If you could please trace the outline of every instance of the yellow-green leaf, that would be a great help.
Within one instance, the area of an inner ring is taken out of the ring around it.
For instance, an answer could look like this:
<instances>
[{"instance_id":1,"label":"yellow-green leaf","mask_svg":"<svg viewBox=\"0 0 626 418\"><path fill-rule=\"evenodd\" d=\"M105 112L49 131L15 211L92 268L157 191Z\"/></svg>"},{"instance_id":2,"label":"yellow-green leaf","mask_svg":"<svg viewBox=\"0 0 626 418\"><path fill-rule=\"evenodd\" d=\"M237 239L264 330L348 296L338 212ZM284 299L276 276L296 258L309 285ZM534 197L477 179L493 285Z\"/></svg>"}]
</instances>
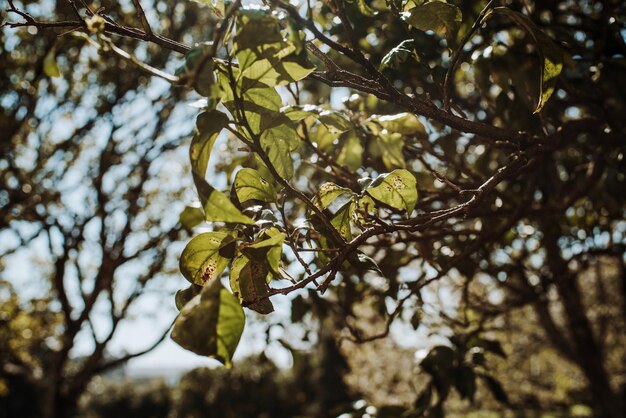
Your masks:
<instances>
[{"instance_id":1,"label":"yellow-green leaf","mask_svg":"<svg viewBox=\"0 0 626 418\"><path fill-rule=\"evenodd\" d=\"M297 147L299 142L296 132L292 127L285 125L281 125L264 131L259 138L262 149L267 155L273 166L281 177L288 180L293 176L293 162L291 154Z\"/></svg>"},{"instance_id":2,"label":"yellow-green leaf","mask_svg":"<svg viewBox=\"0 0 626 418\"><path fill-rule=\"evenodd\" d=\"M249 168L243 168L235 175L234 185L235 191L240 202L243 203L249 200L257 200L269 203L276 201L276 191L272 183L261 176L259 171Z\"/></svg>"},{"instance_id":3,"label":"yellow-green leaf","mask_svg":"<svg viewBox=\"0 0 626 418\"><path fill-rule=\"evenodd\" d=\"M415 177L408 171L404 169L398 169L387 174L383 174L378 177L369 185L365 191L375 200L398 210L404 210L409 214L412 212L417 202L418 194Z\"/></svg>"},{"instance_id":4,"label":"yellow-green leaf","mask_svg":"<svg viewBox=\"0 0 626 418\"><path fill-rule=\"evenodd\" d=\"M243 214L230 200L225 194L215 189L207 183L203 181L203 183L199 191L200 197L204 208L205 220L211 222L216 222L235 223L251 225L255 223L253 219ZM196 183L200 182L196 178Z\"/></svg>"},{"instance_id":5,"label":"yellow-green leaf","mask_svg":"<svg viewBox=\"0 0 626 418\"><path fill-rule=\"evenodd\" d=\"M425 134L426 131L424 126L415 115L411 113L404 112L399 114L387 115L373 115L366 120L365 125L371 130L373 134L377 135L381 133L385 130L391 133L397 133L408 136L410 135Z\"/></svg>"},{"instance_id":6,"label":"yellow-green leaf","mask_svg":"<svg viewBox=\"0 0 626 418\"><path fill-rule=\"evenodd\" d=\"M431 1L410 9L405 21L417 29L424 31L432 31L450 40L455 37L462 22L462 13L460 9L454 5L441 1Z\"/></svg>"},{"instance_id":7,"label":"yellow-green leaf","mask_svg":"<svg viewBox=\"0 0 626 418\"><path fill-rule=\"evenodd\" d=\"M195 236L186 246L181 255L179 265L181 272L187 280L194 284L203 285L219 277L234 256L235 245L236 245L232 232L207 232Z\"/></svg>"},{"instance_id":8,"label":"yellow-green leaf","mask_svg":"<svg viewBox=\"0 0 626 418\"><path fill-rule=\"evenodd\" d=\"M53 48L44 58L43 66L44 72L47 76L55 78L60 77L61 73L56 60L56 52Z\"/></svg>"},{"instance_id":9,"label":"yellow-green leaf","mask_svg":"<svg viewBox=\"0 0 626 418\"><path fill-rule=\"evenodd\" d=\"M329 207L332 202L336 199L341 196L352 196L354 193L350 189L342 187L336 184L331 182L327 182L322 185L319 190L313 202L317 207L321 209L325 209Z\"/></svg>"},{"instance_id":10,"label":"yellow-green leaf","mask_svg":"<svg viewBox=\"0 0 626 418\"><path fill-rule=\"evenodd\" d=\"M343 140L343 145L337 157L337 163L346 167L354 171L361 167L363 154L363 147L359 138L355 132L352 130L340 135Z\"/></svg>"}]
</instances>

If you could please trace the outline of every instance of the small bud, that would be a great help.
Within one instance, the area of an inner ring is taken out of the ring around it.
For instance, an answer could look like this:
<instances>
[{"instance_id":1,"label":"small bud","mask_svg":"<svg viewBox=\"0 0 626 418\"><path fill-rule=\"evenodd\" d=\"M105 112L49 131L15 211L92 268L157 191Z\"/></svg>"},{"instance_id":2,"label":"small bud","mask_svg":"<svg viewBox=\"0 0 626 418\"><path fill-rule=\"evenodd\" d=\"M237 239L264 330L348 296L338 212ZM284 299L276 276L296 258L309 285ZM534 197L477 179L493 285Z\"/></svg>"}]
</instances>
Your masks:
<instances>
[{"instance_id":1,"label":"small bud","mask_svg":"<svg viewBox=\"0 0 626 418\"><path fill-rule=\"evenodd\" d=\"M105 27L105 22L104 18L99 15L93 15L85 20L86 26L87 24L87 29L92 33L99 33L104 31Z\"/></svg>"}]
</instances>

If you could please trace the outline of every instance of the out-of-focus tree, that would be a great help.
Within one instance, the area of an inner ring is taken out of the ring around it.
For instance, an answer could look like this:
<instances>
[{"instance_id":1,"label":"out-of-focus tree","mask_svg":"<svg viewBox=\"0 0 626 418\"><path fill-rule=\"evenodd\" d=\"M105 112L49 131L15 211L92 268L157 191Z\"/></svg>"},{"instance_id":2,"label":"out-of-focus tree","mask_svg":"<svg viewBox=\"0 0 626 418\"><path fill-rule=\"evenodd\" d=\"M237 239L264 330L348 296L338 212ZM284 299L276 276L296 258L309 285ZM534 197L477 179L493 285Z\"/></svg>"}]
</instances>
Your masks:
<instances>
[{"instance_id":1,"label":"out-of-focus tree","mask_svg":"<svg viewBox=\"0 0 626 418\"><path fill-rule=\"evenodd\" d=\"M42 33L37 36L3 27L0 33L0 137L0 275L3 285L1 294L0 377L4 386L2 416L70 417L84 389L93 377L151 350L165 338L176 311L165 309L161 298L171 292L172 278L177 276L177 256L184 233L177 218L187 189L185 159L179 146L189 135L193 112L184 101L185 90L174 91L110 49L93 47L89 42L63 30ZM180 6L166 2L153 3L162 13L157 27L169 36L191 40L199 34L187 28L211 22L211 16L199 16L193 3ZM73 12L66 1L11 2L7 6L65 21ZM146 341L121 341L115 338L133 317L151 324L150 314L160 317ZM117 46L140 55L145 62L159 67L169 61L169 54L159 48L151 48L133 41L121 40ZM107 4L105 14L121 24L137 21L133 11L125 4Z\"/></svg>"},{"instance_id":2,"label":"out-of-focus tree","mask_svg":"<svg viewBox=\"0 0 626 418\"><path fill-rule=\"evenodd\" d=\"M141 417L199 418L278 417L310 417L329 418L355 411L354 403L358 398L357 394L348 389L344 381L347 370L344 360L332 338L325 338L308 351L293 351L294 367L280 369L263 354L242 360L234 368L196 368L185 373L174 387L168 387L160 381L111 381L101 377L92 383L81 405L79 416L87 418L107 418L122 415Z\"/></svg>"},{"instance_id":3,"label":"out-of-focus tree","mask_svg":"<svg viewBox=\"0 0 626 418\"><path fill-rule=\"evenodd\" d=\"M274 363L263 355L240 362L232 369L195 369L183 376L177 387L173 411L175 416L195 418L206 417L219 417L232 418L244 416L255 417L309 417L332 418L353 410L352 404L358 397L356 393L349 389L344 380L348 368L333 338L323 338L308 352L292 351L294 361L293 367L283 370L277 368Z\"/></svg>"},{"instance_id":4,"label":"out-of-focus tree","mask_svg":"<svg viewBox=\"0 0 626 418\"><path fill-rule=\"evenodd\" d=\"M173 400L173 389L162 380L120 381L112 381L99 377L92 381L84 396L81 400L78 416L82 418L109 418L123 416L131 416L137 418L162 418L171 416Z\"/></svg>"},{"instance_id":5,"label":"out-of-focus tree","mask_svg":"<svg viewBox=\"0 0 626 418\"><path fill-rule=\"evenodd\" d=\"M135 28L122 28L81 2L67 21L39 21L9 1L10 14L23 20L8 26L72 30L90 42L173 84L172 93L185 85L206 97L190 148L191 172L202 208L188 208L183 217L189 227L208 220L214 229L194 236L180 256L181 271L191 284L175 296L181 312L171 335L181 346L229 365L244 328L245 308L263 314L272 313L274 295L294 294L294 319L320 323L327 335L363 343L388 336L396 320L403 319L440 337L419 364L427 383L419 389L411 416L442 416L453 393L470 402L479 390L487 390L505 406L511 402L488 357L507 355L496 337L506 316L531 308L554 351L585 377L585 402L597 417L621 418L624 414L624 371L615 331L594 320L608 305L612 313L626 318L625 242L626 130L624 123L625 22L623 1L514 1L331 0L315 2L268 0L261 7L236 0L207 2L204 12L220 19L199 45L183 45L154 31L146 15L160 14L138 0L131 1L140 22ZM146 41L146 47L187 53L185 64L175 75L118 49L112 35ZM205 176L217 137L224 132L229 142L220 155L218 168L227 178L227 190ZM596 290L589 290L583 273L606 258L617 267ZM360 314L364 302L377 314L376 322ZM224 271L230 283L230 291L221 282ZM47 69L54 74L57 66L52 58ZM382 326L370 332L372 321Z\"/></svg>"}]
</instances>

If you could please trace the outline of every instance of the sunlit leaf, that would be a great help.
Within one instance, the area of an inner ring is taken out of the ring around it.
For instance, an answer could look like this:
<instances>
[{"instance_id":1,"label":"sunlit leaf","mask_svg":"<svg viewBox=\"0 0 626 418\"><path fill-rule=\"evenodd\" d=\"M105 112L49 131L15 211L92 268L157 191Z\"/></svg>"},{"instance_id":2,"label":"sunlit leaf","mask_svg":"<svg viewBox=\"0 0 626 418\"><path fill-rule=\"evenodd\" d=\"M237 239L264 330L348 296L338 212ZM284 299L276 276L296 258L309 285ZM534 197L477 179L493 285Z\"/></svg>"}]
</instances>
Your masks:
<instances>
[{"instance_id":1,"label":"sunlit leaf","mask_svg":"<svg viewBox=\"0 0 626 418\"><path fill-rule=\"evenodd\" d=\"M332 202L336 199L341 196L350 196L354 194L350 189L342 187L336 184L331 182L327 182L322 185L318 191L316 196L313 202L321 209L325 209L329 207Z\"/></svg>"},{"instance_id":2,"label":"sunlit leaf","mask_svg":"<svg viewBox=\"0 0 626 418\"><path fill-rule=\"evenodd\" d=\"M234 256L235 240L231 232L206 232L196 236L187 244L180 257L180 270L184 277L192 283L199 285L203 285L219 277Z\"/></svg>"},{"instance_id":3,"label":"sunlit leaf","mask_svg":"<svg viewBox=\"0 0 626 418\"><path fill-rule=\"evenodd\" d=\"M354 131L348 131L342 135L343 145L336 159L337 163L352 170L356 170L362 165L363 151L363 147L360 140Z\"/></svg>"},{"instance_id":4,"label":"sunlit leaf","mask_svg":"<svg viewBox=\"0 0 626 418\"><path fill-rule=\"evenodd\" d=\"M415 177L408 171L404 169L398 169L390 173L381 175L374 180L365 191L374 199L393 208L400 210L404 210L409 214L412 212L417 202L418 195Z\"/></svg>"},{"instance_id":5,"label":"sunlit leaf","mask_svg":"<svg viewBox=\"0 0 626 418\"><path fill-rule=\"evenodd\" d=\"M426 131L424 126L415 115L411 113L405 112L391 115L373 115L366 120L366 125L376 136L385 130L391 133L397 133L408 136L412 135L425 134Z\"/></svg>"},{"instance_id":6,"label":"sunlit leaf","mask_svg":"<svg viewBox=\"0 0 626 418\"><path fill-rule=\"evenodd\" d=\"M408 39L403 41L386 54L381 61L379 68L382 71L388 68L399 69L401 65L412 59L417 61L418 57L414 50L414 40Z\"/></svg>"},{"instance_id":7,"label":"sunlit leaf","mask_svg":"<svg viewBox=\"0 0 626 418\"><path fill-rule=\"evenodd\" d=\"M251 225L255 223L255 221L241 212L225 194L215 189L205 181L194 176L195 183L199 185L198 190L199 197L204 209L205 220L211 222L216 222L235 223Z\"/></svg>"},{"instance_id":8,"label":"sunlit leaf","mask_svg":"<svg viewBox=\"0 0 626 418\"><path fill-rule=\"evenodd\" d=\"M382 155L382 161L386 168L390 170L397 168L405 168L406 166L403 150L405 143L403 136L398 133L384 133L379 136L380 147Z\"/></svg>"},{"instance_id":9,"label":"sunlit leaf","mask_svg":"<svg viewBox=\"0 0 626 418\"><path fill-rule=\"evenodd\" d=\"M259 46L267 44L277 44L281 43L283 39L278 22L277 18L270 13L269 8L256 6L241 7L237 15L237 27L238 29L234 38L235 50L240 51L246 49L254 49Z\"/></svg>"},{"instance_id":10,"label":"sunlit leaf","mask_svg":"<svg viewBox=\"0 0 626 418\"><path fill-rule=\"evenodd\" d=\"M225 1L223 0L193 0L199 3L207 5L210 9L214 11L219 18L223 17L225 12Z\"/></svg>"},{"instance_id":11,"label":"sunlit leaf","mask_svg":"<svg viewBox=\"0 0 626 418\"><path fill-rule=\"evenodd\" d=\"M267 155L273 166L281 177L285 179L290 179L293 175L293 162L291 154L297 147L299 143L296 132L292 127L285 125L280 126L265 130L261 135L259 140L263 150Z\"/></svg>"},{"instance_id":12,"label":"sunlit leaf","mask_svg":"<svg viewBox=\"0 0 626 418\"><path fill-rule=\"evenodd\" d=\"M285 46L280 44L251 50L247 49L239 52L237 55L240 66L240 77L254 81L243 82L239 85L249 88L255 87L259 84L269 87L288 84L302 79L309 75L316 67L307 60L290 54L296 50L295 46L279 48ZM284 58L284 54L289 55Z\"/></svg>"},{"instance_id":13,"label":"sunlit leaf","mask_svg":"<svg viewBox=\"0 0 626 418\"><path fill-rule=\"evenodd\" d=\"M261 174L256 170L249 168L244 168L237 172L234 182L234 187L238 198L241 203L243 203L249 200L259 200L265 202L272 202L276 201L276 191L272 183L261 176Z\"/></svg>"},{"instance_id":14,"label":"sunlit leaf","mask_svg":"<svg viewBox=\"0 0 626 418\"><path fill-rule=\"evenodd\" d=\"M455 37L462 22L462 14L460 9L454 5L441 1L434 0L423 4L411 9L405 19L412 26L417 29L424 31L432 31L439 35L446 37L447 39L451 39Z\"/></svg>"},{"instance_id":15,"label":"sunlit leaf","mask_svg":"<svg viewBox=\"0 0 626 418\"><path fill-rule=\"evenodd\" d=\"M343 114L336 111L332 111L326 110L321 112L318 119L331 133L335 133L339 134L347 131L353 128L348 118Z\"/></svg>"},{"instance_id":16,"label":"sunlit leaf","mask_svg":"<svg viewBox=\"0 0 626 418\"><path fill-rule=\"evenodd\" d=\"M331 223L335 229L339 232L340 236L347 241L351 240L353 236L351 226L352 213L353 205L349 202L339 209L335 215L331 220Z\"/></svg>"},{"instance_id":17,"label":"sunlit leaf","mask_svg":"<svg viewBox=\"0 0 626 418\"><path fill-rule=\"evenodd\" d=\"M280 96L274 88L264 87L257 83L257 87L247 88L247 84L243 88L243 93L240 97L240 103L235 103L233 93L227 75L222 69L218 74L218 83L222 91L222 101L228 110L239 118L239 107L243 108L245 117L245 121L239 120L240 124L246 127L243 131L246 136L248 126L253 134L257 135L270 128L286 123L290 122L288 118L279 111L282 106L282 100Z\"/></svg>"}]
</instances>

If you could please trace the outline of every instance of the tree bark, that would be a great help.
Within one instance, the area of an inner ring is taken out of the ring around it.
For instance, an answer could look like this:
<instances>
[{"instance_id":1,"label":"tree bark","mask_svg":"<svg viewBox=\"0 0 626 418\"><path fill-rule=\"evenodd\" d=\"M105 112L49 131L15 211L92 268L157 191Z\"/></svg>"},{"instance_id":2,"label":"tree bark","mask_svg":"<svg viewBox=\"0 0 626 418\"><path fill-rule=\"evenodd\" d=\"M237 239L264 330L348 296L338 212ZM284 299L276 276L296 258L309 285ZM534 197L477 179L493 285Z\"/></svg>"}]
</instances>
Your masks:
<instances>
[{"instance_id":1,"label":"tree bark","mask_svg":"<svg viewBox=\"0 0 626 418\"><path fill-rule=\"evenodd\" d=\"M601 418L624 418L624 407L621 397L611 385L609 375L604 365L604 357L602 349L593 331L590 321L586 314L577 277L568 267L566 261L562 258L558 244L559 234L558 225L550 224L549 220L542 225L544 236L544 247L546 251L546 262L557 290L562 305L576 364L586 377L594 411L594 416Z\"/></svg>"}]
</instances>

